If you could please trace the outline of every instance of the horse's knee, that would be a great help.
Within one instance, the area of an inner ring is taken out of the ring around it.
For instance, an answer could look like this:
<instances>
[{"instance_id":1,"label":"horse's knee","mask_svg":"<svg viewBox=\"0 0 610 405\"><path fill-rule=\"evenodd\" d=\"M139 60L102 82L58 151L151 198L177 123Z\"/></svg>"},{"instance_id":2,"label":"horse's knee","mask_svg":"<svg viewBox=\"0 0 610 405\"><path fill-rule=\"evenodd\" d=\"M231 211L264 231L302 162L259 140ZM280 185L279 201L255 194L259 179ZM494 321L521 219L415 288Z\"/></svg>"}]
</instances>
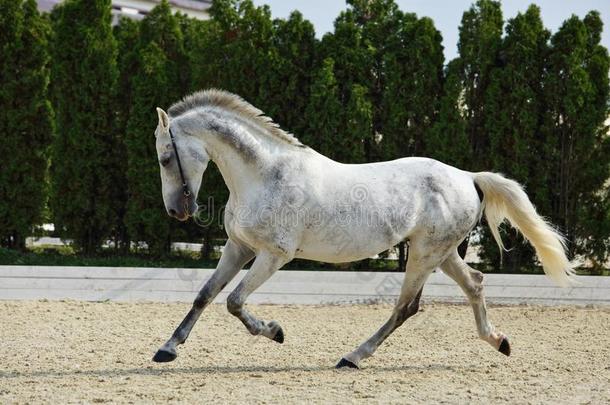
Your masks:
<instances>
[{"instance_id":1,"label":"horse's knee","mask_svg":"<svg viewBox=\"0 0 610 405\"><path fill-rule=\"evenodd\" d=\"M232 314L233 315L238 316L241 312L243 305L243 303L239 295L234 291L228 296L227 301L227 306L228 312Z\"/></svg>"},{"instance_id":2,"label":"horse's knee","mask_svg":"<svg viewBox=\"0 0 610 405\"><path fill-rule=\"evenodd\" d=\"M410 317L414 315L419 311L420 305L421 290L411 303L407 306L406 311L407 317Z\"/></svg>"},{"instance_id":3,"label":"horse's knee","mask_svg":"<svg viewBox=\"0 0 610 405\"><path fill-rule=\"evenodd\" d=\"M193 303L193 307L198 310L204 309L217 295L220 291L224 289L228 282L224 282L221 286L217 282L213 280L209 280L199 292L196 298Z\"/></svg>"},{"instance_id":4,"label":"horse's knee","mask_svg":"<svg viewBox=\"0 0 610 405\"><path fill-rule=\"evenodd\" d=\"M207 297L197 296L193 303L193 307L196 309L201 310L205 308L209 303L209 297Z\"/></svg>"},{"instance_id":5,"label":"horse's knee","mask_svg":"<svg viewBox=\"0 0 610 405\"><path fill-rule=\"evenodd\" d=\"M206 307L209 303L211 298L211 295L208 290L204 288L202 291L200 291L193 303L193 307L196 309L201 310Z\"/></svg>"},{"instance_id":6,"label":"horse's knee","mask_svg":"<svg viewBox=\"0 0 610 405\"><path fill-rule=\"evenodd\" d=\"M483 285L482 284L484 277L483 273L477 270L471 269L470 271L471 277L476 284L481 285Z\"/></svg>"},{"instance_id":7,"label":"horse's knee","mask_svg":"<svg viewBox=\"0 0 610 405\"><path fill-rule=\"evenodd\" d=\"M420 300L423 288L420 290L413 300L407 305L398 311L397 322L399 325L418 312L420 307Z\"/></svg>"}]
</instances>

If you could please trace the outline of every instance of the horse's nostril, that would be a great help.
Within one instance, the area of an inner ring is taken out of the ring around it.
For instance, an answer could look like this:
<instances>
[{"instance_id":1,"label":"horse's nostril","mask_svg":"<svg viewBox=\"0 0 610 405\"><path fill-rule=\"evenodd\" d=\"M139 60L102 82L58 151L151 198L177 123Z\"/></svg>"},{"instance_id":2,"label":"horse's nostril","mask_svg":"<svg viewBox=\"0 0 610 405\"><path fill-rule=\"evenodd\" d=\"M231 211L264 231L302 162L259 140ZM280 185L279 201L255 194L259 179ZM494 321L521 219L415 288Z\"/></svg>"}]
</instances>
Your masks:
<instances>
[{"instance_id":1,"label":"horse's nostril","mask_svg":"<svg viewBox=\"0 0 610 405\"><path fill-rule=\"evenodd\" d=\"M176 210L170 208L168 211L169 215L172 216L176 216L177 213Z\"/></svg>"}]
</instances>

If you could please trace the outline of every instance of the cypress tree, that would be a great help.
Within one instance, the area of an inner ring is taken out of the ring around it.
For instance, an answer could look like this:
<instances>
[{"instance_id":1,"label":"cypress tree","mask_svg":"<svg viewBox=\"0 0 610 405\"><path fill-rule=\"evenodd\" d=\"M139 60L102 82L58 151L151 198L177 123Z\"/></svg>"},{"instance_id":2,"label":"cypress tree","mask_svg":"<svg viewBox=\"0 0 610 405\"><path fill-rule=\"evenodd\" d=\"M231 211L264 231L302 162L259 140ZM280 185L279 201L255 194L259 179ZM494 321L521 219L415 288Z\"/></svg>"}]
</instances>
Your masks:
<instances>
[{"instance_id":1,"label":"cypress tree","mask_svg":"<svg viewBox=\"0 0 610 405\"><path fill-rule=\"evenodd\" d=\"M491 71L489 84L486 95L486 107L485 126L490 142L490 161L494 170L506 173L526 187L529 197L543 214L549 214L547 203L549 198L545 167L548 166L544 158L544 140L541 136L542 119L546 108L543 93L543 86L550 33L544 28L538 7L533 5L524 13L508 21L506 28L507 35L503 40L500 50L504 63ZM517 271L522 265L533 262L533 249L515 229L506 226L504 241L509 251L504 254L504 260L500 264L500 253L492 238L486 238L483 244L483 256L491 260L495 267L502 265L504 269L512 272Z\"/></svg>"},{"instance_id":2,"label":"cypress tree","mask_svg":"<svg viewBox=\"0 0 610 405\"><path fill-rule=\"evenodd\" d=\"M221 0L215 1L210 11L218 25L221 35L216 45L218 47L214 55L219 63L215 70L218 77L217 82L221 88L238 94L267 113L274 110L271 95L276 89L271 87L274 68L280 59L277 48L273 46L274 27L269 6L255 7L251 0L238 1L234 0Z\"/></svg>"},{"instance_id":3,"label":"cypress tree","mask_svg":"<svg viewBox=\"0 0 610 405\"><path fill-rule=\"evenodd\" d=\"M473 152L471 166L465 169L478 170L490 170L489 156L489 141L485 126L485 117L497 113L488 109L485 97L490 81L492 71L497 65L499 61L499 52L503 27L503 21L500 1L478 0L470 9L464 12L459 30L459 40L458 44L459 56L459 63L455 64L461 68L460 77L463 88L463 103L466 122L466 130Z\"/></svg>"},{"instance_id":4,"label":"cypress tree","mask_svg":"<svg viewBox=\"0 0 610 405\"><path fill-rule=\"evenodd\" d=\"M544 141L539 134L545 109L543 94L543 86L550 33L544 28L538 7L532 4L524 14L520 13L514 18L508 21L506 29L507 34L501 45L501 53L504 63L492 71L489 86L486 97L490 112L485 118L485 125L490 138L490 155L493 167L497 170L507 173L527 187L531 185L533 189L529 195L536 200L545 200L544 193L537 198L537 192L543 193L543 183L530 183L540 169L533 164L541 154Z\"/></svg>"},{"instance_id":5,"label":"cypress tree","mask_svg":"<svg viewBox=\"0 0 610 405\"><path fill-rule=\"evenodd\" d=\"M578 253L585 255L589 258L597 270L602 270L610 255L610 189L606 180L610 177L610 135L610 127L606 126L607 118L610 114L610 88L609 79L610 59L607 48L601 45L601 34L604 26L598 11L590 11L583 20L587 31L587 54L585 64L587 72L593 87L593 98L590 112L593 123L591 130L594 134L594 146L591 156L592 162L587 162L586 168L587 178L596 191L585 197L588 203L578 207L582 210L579 214L579 225L576 232L582 240L578 247Z\"/></svg>"},{"instance_id":6,"label":"cypress tree","mask_svg":"<svg viewBox=\"0 0 610 405\"><path fill-rule=\"evenodd\" d=\"M122 145L115 153L117 167L121 168L122 184L128 184L127 174L128 168L128 157L125 142L128 123L134 103L133 96L133 79L138 73L139 54L137 46L139 42L139 21L123 17L113 29L118 48L117 63L119 73L117 87L115 108L116 112L116 133ZM128 187L116 187L118 208L117 213L117 224L115 238L117 245L123 253L129 252L130 240L126 217L127 213L129 196Z\"/></svg>"},{"instance_id":7,"label":"cypress tree","mask_svg":"<svg viewBox=\"0 0 610 405\"><path fill-rule=\"evenodd\" d=\"M172 81L166 73L167 58L163 51L154 41L139 50L139 58L142 68L134 79L133 107L127 126L126 141L128 160L128 168L127 175L129 187L129 195L128 208L126 219L130 238L135 241L143 241L147 243L149 253L160 256L169 253L171 242L171 225L170 218L166 215L161 194L161 184L153 134L156 124L152 104L165 106L171 103L161 90L170 91Z\"/></svg>"},{"instance_id":8,"label":"cypress tree","mask_svg":"<svg viewBox=\"0 0 610 405\"><path fill-rule=\"evenodd\" d=\"M547 157L553 160L550 168L551 208L551 217L571 241L569 245L571 252L585 254L598 263L602 263L607 259L610 228L607 215L608 207L607 190L603 187L610 174L610 143L604 123L608 115L609 90L608 79L609 59L607 50L599 44L602 23L598 13L590 12L584 21L575 16L570 17L551 38L551 48L548 64L548 72L544 85L547 107L543 131L548 145Z\"/></svg>"},{"instance_id":9,"label":"cypress tree","mask_svg":"<svg viewBox=\"0 0 610 405\"><path fill-rule=\"evenodd\" d=\"M380 149L380 144L374 140L382 132L387 144L393 135L392 131L388 132L384 126L384 110L386 106L384 102L384 94L388 87L388 78L387 55L396 49L396 42L388 39L400 35L403 20L408 19L399 9L394 0L351 0L347 2L352 8L356 22L360 29L364 40L360 43L368 48L364 51L368 54L367 81L361 84L367 87L367 96L372 106L372 123L369 134L364 139L365 152L367 161L387 160L387 148L384 154Z\"/></svg>"},{"instance_id":10,"label":"cypress tree","mask_svg":"<svg viewBox=\"0 0 610 405\"><path fill-rule=\"evenodd\" d=\"M325 35L321 44L321 53L323 58L330 57L335 61L335 73L339 87L339 97L343 106L347 106L352 98L354 92L366 97L371 106L371 123L368 134L360 134L363 144L358 143L351 146L357 149L344 153L358 157L360 153L359 149L363 146L366 161L378 160L384 157L379 152L375 139L375 135L382 132L382 101L384 86L384 59L388 37L397 31L402 14L393 0L348 0L349 8L341 13L335 21L335 29L333 33ZM354 118L343 114L343 126L347 128L354 124L349 122Z\"/></svg>"},{"instance_id":11,"label":"cypress tree","mask_svg":"<svg viewBox=\"0 0 610 405\"><path fill-rule=\"evenodd\" d=\"M364 86L357 84L353 84L345 115L346 125L346 130L341 139L341 154L339 160L346 163L362 163L366 161L365 148L365 139L369 138L373 122L373 108L371 103L368 98L368 90Z\"/></svg>"},{"instance_id":12,"label":"cypress tree","mask_svg":"<svg viewBox=\"0 0 610 405\"><path fill-rule=\"evenodd\" d=\"M240 1L222 0L214 3L211 12L213 19L210 23L196 24L192 31L201 38L193 38L193 44L197 51L191 52L193 66L195 67L194 82L209 87L219 87L238 94L261 109L283 127L298 134L305 126L306 119L302 114L306 107L312 72L314 70L316 39L312 24L304 19L300 13L294 11L287 20L272 20L268 6L256 7L250 0Z\"/></svg>"},{"instance_id":13,"label":"cypress tree","mask_svg":"<svg viewBox=\"0 0 610 405\"><path fill-rule=\"evenodd\" d=\"M118 131L123 135L126 131L127 124L133 104L133 78L138 74L139 64L138 58L139 54L138 46L140 39L140 22L130 18L123 17L113 29L113 33L116 40L118 49L117 62L119 72L119 76L117 86L117 123Z\"/></svg>"},{"instance_id":14,"label":"cypress tree","mask_svg":"<svg viewBox=\"0 0 610 405\"><path fill-rule=\"evenodd\" d=\"M2 57L0 61L0 133L4 134L3 140L0 144L0 153L3 157L3 164L0 173L0 244L7 247L18 248L25 248L25 239L42 219L42 213L46 200L47 153L52 133L52 120L50 103L47 98L47 89L49 73L48 37L50 33L47 21L38 14L36 1L0 0L0 46Z\"/></svg>"},{"instance_id":15,"label":"cypress tree","mask_svg":"<svg viewBox=\"0 0 610 405\"><path fill-rule=\"evenodd\" d=\"M349 101L354 84L362 85L367 89L371 87L371 68L373 64L373 51L363 33L362 26L358 23L356 14L353 9L347 9L338 16L334 24L334 32L326 34L323 38L320 45L320 58L332 58L334 62L334 74L339 85L339 94L341 105L346 106Z\"/></svg>"},{"instance_id":16,"label":"cypress tree","mask_svg":"<svg viewBox=\"0 0 610 405\"><path fill-rule=\"evenodd\" d=\"M339 98L339 91L337 82L334 73L334 62L332 58L326 58L323 62L321 68L317 70L313 77L310 92L310 97L305 114L308 118L308 127L303 133L300 139L305 143L324 155L337 160L341 158L340 154L341 150L335 147L344 134L344 130L341 126L341 118L342 108Z\"/></svg>"},{"instance_id":17,"label":"cypress tree","mask_svg":"<svg viewBox=\"0 0 610 405\"><path fill-rule=\"evenodd\" d=\"M461 78L462 67L460 58L456 58L449 63L445 70L440 106L437 119L428 135L424 141L425 155L462 169L466 169L472 166L471 147L466 131L466 114L463 97L463 90Z\"/></svg>"},{"instance_id":18,"label":"cypress tree","mask_svg":"<svg viewBox=\"0 0 610 405\"><path fill-rule=\"evenodd\" d=\"M111 235L116 224L117 212L115 191L121 180L117 175L118 169L115 165L114 155L119 148L114 123L114 94L117 77L116 55L117 49L111 30L111 12L109 0L67 0L55 8L52 14L54 32L51 77L52 99L56 115L56 136L53 142L51 172L52 189L50 203L56 227L64 238L71 238L84 253L90 254L99 249L102 242Z\"/></svg>"},{"instance_id":19,"label":"cypress tree","mask_svg":"<svg viewBox=\"0 0 610 405\"><path fill-rule=\"evenodd\" d=\"M273 31L272 46L277 53L278 58L272 69L268 84L269 88L267 100L270 109L265 112L284 128L298 135L306 128L308 117L304 114L307 104L314 68L317 42L313 25L308 21L304 19L301 13L294 11L287 20L277 19L273 22Z\"/></svg>"},{"instance_id":20,"label":"cypress tree","mask_svg":"<svg viewBox=\"0 0 610 405\"><path fill-rule=\"evenodd\" d=\"M381 143L384 160L407 156L420 156L425 154L425 142L437 117L443 81L443 64L444 60L441 35L435 28L433 22L428 18L419 19L413 14L406 14L401 20L400 27L387 38L388 43L384 57L384 72L385 82L382 101L382 117L383 139Z\"/></svg>"},{"instance_id":21,"label":"cypress tree","mask_svg":"<svg viewBox=\"0 0 610 405\"><path fill-rule=\"evenodd\" d=\"M188 64L191 71L191 84L194 89L219 88L223 88L222 77L222 65L224 60L223 45L223 38L225 34L216 18L204 21L198 20L192 21L187 27L185 33L185 42L188 41L189 46L184 48L187 52ZM213 8L219 6L215 1Z\"/></svg>"},{"instance_id":22,"label":"cypress tree","mask_svg":"<svg viewBox=\"0 0 610 405\"><path fill-rule=\"evenodd\" d=\"M126 221L130 240L147 242L149 253L159 256L169 254L172 238L180 227L166 214L161 193L161 183L153 133L157 124L155 110L157 106L166 107L179 99L187 92L188 84L184 82L185 77L181 72L187 65L187 57L183 48L183 36L178 18L172 14L169 4L164 0L157 6L141 21L139 39L135 48L137 53L135 71L132 81L132 106L126 126L125 143L127 147L128 166L127 177L129 197L126 216Z\"/></svg>"}]
</instances>

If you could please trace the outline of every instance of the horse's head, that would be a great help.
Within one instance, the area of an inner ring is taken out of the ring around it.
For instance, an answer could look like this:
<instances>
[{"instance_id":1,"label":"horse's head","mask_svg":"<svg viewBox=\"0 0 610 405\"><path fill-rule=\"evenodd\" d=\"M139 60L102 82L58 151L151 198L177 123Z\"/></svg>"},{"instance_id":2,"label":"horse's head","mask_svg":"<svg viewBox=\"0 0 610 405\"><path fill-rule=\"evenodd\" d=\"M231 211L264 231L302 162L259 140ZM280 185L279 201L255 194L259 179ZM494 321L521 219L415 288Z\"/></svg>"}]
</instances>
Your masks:
<instances>
[{"instance_id":1,"label":"horse's head","mask_svg":"<svg viewBox=\"0 0 610 405\"><path fill-rule=\"evenodd\" d=\"M197 211L198 207L196 201L203 175L210 159L200 139L187 133L178 125L174 124L170 125L170 120L166 112L157 107L159 122L155 132L157 153L159 162L164 204L169 215L181 221L185 221Z\"/></svg>"}]
</instances>

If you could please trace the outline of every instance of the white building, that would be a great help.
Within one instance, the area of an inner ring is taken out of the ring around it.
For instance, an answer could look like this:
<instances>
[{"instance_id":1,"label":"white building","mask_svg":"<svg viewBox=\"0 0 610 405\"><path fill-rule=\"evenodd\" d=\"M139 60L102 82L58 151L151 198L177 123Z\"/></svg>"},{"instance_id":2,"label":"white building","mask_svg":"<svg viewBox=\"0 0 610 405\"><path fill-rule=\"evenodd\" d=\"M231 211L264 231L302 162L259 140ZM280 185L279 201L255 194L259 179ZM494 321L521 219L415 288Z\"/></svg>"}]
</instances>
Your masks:
<instances>
[{"instance_id":1,"label":"white building","mask_svg":"<svg viewBox=\"0 0 610 405\"><path fill-rule=\"evenodd\" d=\"M124 16L136 19L141 19L162 0L112 0L112 11L115 23L119 17ZM168 0L170 6L174 12L180 12L197 19L208 19L209 15L208 10L212 4L212 0ZM57 4L63 0L38 0L38 10L48 12Z\"/></svg>"}]
</instances>

